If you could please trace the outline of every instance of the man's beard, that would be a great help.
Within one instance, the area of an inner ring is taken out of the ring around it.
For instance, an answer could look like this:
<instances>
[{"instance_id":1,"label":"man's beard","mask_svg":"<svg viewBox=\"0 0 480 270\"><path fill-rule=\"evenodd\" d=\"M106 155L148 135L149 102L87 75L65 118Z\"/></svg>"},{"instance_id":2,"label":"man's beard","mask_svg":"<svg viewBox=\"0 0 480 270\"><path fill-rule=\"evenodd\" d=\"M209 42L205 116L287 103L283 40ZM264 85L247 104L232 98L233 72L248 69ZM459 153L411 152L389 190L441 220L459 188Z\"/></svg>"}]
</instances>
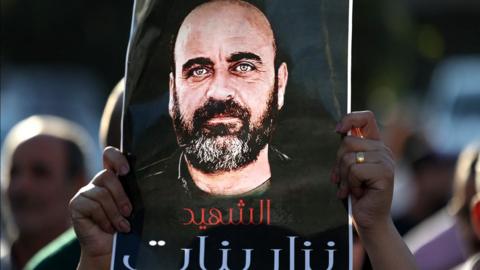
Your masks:
<instances>
[{"instance_id":1,"label":"man's beard","mask_svg":"<svg viewBox=\"0 0 480 270\"><path fill-rule=\"evenodd\" d=\"M174 111L173 120L178 142L191 165L205 173L223 172L235 170L239 169L257 160L260 152L269 142L274 130L274 125L278 112L277 105L278 95L278 91L276 82L267 101L265 110L256 122L251 123L251 112L246 108L242 106L232 99L226 100L218 100L210 99L202 106L194 111L191 123L185 122L179 110L178 98L174 91ZM219 116L239 119L241 123L241 128L234 128L234 124L224 123L219 123L212 125L206 125L209 120Z\"/></svg>"}]
</instances>

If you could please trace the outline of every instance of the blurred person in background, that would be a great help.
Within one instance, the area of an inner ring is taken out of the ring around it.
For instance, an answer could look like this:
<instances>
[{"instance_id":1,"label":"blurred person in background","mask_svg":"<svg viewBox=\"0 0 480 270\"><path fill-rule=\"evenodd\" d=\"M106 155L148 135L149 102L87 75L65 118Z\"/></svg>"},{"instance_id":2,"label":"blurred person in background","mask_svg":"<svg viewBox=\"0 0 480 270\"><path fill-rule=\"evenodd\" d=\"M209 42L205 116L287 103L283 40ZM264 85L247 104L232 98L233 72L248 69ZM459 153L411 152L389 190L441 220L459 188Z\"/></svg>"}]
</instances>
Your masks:
<instances>
[{"instance_id":1,"label":"blurred person in background","mask_svg":"<svg viewBox=\"0 0 480 270\"><path fill-rule=\"evenodd\" d=\"M86 131L75 123L54 116L36 115L23 120L13 127L5 139L2 151L2 217L6 226L7 250L2 250L1 265L1 270L18 269L23 269L24 265L36 252L70 227L71 223L68 207L69 200L88 179L86 164L86 156L92 146Z\"/></svg>"},{"instance_id":2,"label":"blurred person in background","mask_svg":"<svg viewBox=\"0 0 480 270\"><path fill-rule=\"evenodd\" d=\"M480 152L477 151L475 170L474 191L473 195L467 203L468 214L469 223L470 227L468 228L469 232L473 232L470 240L475 241L477 244L480 243L480 162L478 161L480 158ZM467 260L461 264L452 269L454 270L480 270L480 250L477 245L476 250L472 252Z\"/></svg>"},{"instance_id":3,"label":"blurred person in background","mask_svg":"<svg viewBox=\"0 0 480 270\"><path fill-rule=\"evenodd\" d=\"M72 270L76 269L79 261L80 253L80 245L72 228L64 233L38 252L25 266L25 270L49 270L53 269ZM120 148L123 95L125 87L125 80L123 79L116 84L107 101L101 118L99 134L100 146L102 148L109 146Z\"/></svg>"},{"instance_id":4,"label":"blurred person in background","mask_svg":"<svg viewBox=\"0 0 480 270\"><path fill-rule=\"evenodd\" d=\"M463 260L469 255L478 251L480 246L478 241L473 235L471 227L469 214L470 200L475 193L474 184L474 168L479 150L478 140L480 140L480 106L478 106L480 99L480 57L476 55L458 55L448 57L436 66L430 81L429 89L423 101L422 110L417 111L419 116L414 125L425 139L412 144L411 151L406 151L411 157L420 156L420 159L411 158L414 178L424 181L411 181L416 195L401 224L406 227L414 225L421 212L425 212L425 201L437 202L437 208L446 197L450 200L449 204L430 216L409 232L405 237L407 243L414 253L421 269L431 270L438 270L449 269ZM453 186L449 181L448 159L453 160L461 150L453 179ZM435 155L415 155L422 152L431 152ZM433 159L428 157L437 157L438 162L426 162ZM418 168L424 171L418 179ZM471 141L478 141L467 147L463 148ZM428 141L429 147L423 147Z\"/></svg>"},{"instance_id":5,"label":"blurred person in background","mask_svg":"<svg viewBox=\"0 0 480 270\"><path fill-rule=\"evenodd\" d=\"M406 210L403 214L395 219L395 223L399 232L403 235L414 227L446 205L451 196L453 177L456 159L454 156L445 155L438 152L430 146L428 139L418 133L414 133L407 137L404 143L403 156L403 164L409 172L409 180L411 187L410 202Z\"/></svg>"},{"instance_id":6,"label":"blurred person in background","mask_svg":"<svg viewBox=\"0 0 480 270\"><path fill-rule=\"evenodd\" d=\"M480 242L473 232L470 217L470 203L476 192L475 185L475 166L479 167L478 157L480 153L480 140L467 146L460 154L456 166L454 178L452 197L448 205L427 219L409 232L405 237L407 243L414 254L421 270L445 270L449 269L463 261L470 256L480 251Z\"/></svg>"}]
</instances>

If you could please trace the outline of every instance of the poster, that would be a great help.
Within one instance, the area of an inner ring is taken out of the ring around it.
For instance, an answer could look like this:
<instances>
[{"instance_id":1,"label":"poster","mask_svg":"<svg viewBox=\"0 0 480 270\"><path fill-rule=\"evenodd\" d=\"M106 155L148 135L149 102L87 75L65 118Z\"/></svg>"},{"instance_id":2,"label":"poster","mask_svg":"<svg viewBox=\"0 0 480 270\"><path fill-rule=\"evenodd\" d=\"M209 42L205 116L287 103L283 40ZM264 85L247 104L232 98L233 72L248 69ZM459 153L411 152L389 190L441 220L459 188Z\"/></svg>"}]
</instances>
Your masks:
<instances>
[{"instance_id":1,"label":"poster","mask_svg":"<svg viewBox=\"0 0 480 270\"><path fill-rule=\"evenodd\" d=\"M122 151L127 153L132 171L122 182L134 206L131 234L116 234L111 269L349 269L351 253L351 226L348 221L348 204L336 198L336 187L330 183L330 172L334 165L340 138L334 131L336 124L347 111L348 102L349 0L282 0L242 1L142 0L135 3L131 37L128 50L124 109Z\"/></svg>"}]
</instances>

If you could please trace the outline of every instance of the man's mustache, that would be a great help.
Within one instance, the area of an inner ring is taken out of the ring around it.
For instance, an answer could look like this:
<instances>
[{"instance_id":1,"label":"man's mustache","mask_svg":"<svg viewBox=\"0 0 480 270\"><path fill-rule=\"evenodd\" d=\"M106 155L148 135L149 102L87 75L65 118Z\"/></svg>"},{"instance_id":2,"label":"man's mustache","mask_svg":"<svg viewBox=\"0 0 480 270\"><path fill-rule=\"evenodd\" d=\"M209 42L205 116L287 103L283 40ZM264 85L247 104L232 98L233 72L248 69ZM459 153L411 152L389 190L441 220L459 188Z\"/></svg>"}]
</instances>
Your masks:
<instances>
[{"instance_id":1,"label":"man's mustache","mask_svg":"<svg viewBox=\"0 0 480 270\"><path fill-rule=\"evenodd\" d=\"M209 99L203 106L197 109L194 113L193 118L194 128L201 128L202 125L211 119L220 116L224 117L228 117L239 118L243 122L247 124L250 118L250 114L249 110L243 107L235 101L231 99L227 100L219 100Z\"/></svg>"}]
</instances>

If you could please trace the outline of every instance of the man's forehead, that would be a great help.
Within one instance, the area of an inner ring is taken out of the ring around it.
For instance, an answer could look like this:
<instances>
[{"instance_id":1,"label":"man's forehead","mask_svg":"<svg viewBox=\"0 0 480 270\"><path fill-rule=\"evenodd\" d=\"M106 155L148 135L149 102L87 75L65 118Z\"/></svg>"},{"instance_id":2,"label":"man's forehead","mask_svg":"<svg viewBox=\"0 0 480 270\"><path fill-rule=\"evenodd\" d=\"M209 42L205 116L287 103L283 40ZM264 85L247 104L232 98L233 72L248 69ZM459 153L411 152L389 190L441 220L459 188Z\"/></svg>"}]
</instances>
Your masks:
<instances>
[{"instance_id":1,"label":"man's forehead","mask_svg":"<svg viewBox=\"0 0 480 270\"><path fill-rule=\"evenodd\" d=\"M50 159L57 155L65 155L65 143L62 139L55 137L47 135L37 135L19 144L13 153L13 157L18 157L19 154L30 156L39 156L47 158L45 159Z\"/></svg>"},{"instance_id":2,"label":"man's forehead","mask_svg":"<svg viewBox=\"0 0 480 270\"><path fill-rule=\"evenodd\" d=\"M250 4L238 1L214 1L202 5L193 10L185 19L180 28L175 45L175 54L180 48L187 49L193 54L196 49L201 54L202 45L211 44L214 42L225 42L235 44L235 50L240 51L252 46L262 47L267 46L274 47L274 41L273 32L267 19L263 13Z\"/></svg>"}]
</instances>

